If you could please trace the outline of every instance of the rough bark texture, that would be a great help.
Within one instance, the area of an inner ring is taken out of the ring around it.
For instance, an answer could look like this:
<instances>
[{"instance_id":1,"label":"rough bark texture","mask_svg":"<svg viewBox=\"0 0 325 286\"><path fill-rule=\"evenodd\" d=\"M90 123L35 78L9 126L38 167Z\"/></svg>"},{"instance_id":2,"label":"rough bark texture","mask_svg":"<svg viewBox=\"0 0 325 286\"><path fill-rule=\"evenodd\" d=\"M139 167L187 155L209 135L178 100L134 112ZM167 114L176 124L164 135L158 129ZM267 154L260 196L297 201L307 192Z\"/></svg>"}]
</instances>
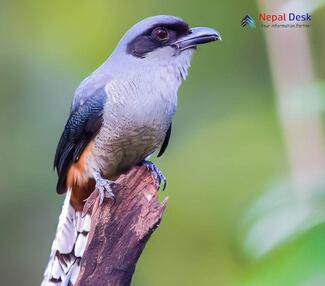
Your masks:
<instances>
[{"instance_id":1,"label":"rough bark texture","mask_svg":"<svg viewBox=\"0 0 325 286\"><path fill-rule=\"evenodd\" d=\"M140 167L135 167L126 174L121 176L113 187L113 191L116 197L116 202L114 205L112 200L105 199L103 204L100 207L97 198L92 211L92 223L89 235L87 248L81 262L81 267L76 286L99 286L103 285L116 286L123 286L130 285L132 276L134 272L136 263L153 231L157 228L166 205L167 197L161 204L157 199L157 191L150 173L144 166Z\"/></svg>"}]
</instances>

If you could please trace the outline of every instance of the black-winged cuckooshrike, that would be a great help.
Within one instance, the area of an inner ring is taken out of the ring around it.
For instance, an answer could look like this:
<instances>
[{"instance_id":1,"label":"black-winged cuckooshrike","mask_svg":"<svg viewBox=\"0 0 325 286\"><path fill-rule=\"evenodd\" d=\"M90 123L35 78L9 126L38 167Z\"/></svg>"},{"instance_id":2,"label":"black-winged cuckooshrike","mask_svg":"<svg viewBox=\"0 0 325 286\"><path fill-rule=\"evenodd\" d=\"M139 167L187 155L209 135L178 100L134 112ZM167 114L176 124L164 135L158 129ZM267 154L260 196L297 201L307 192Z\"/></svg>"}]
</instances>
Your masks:
<instances>
[{"instance_id":1,"label":"black-winged cuckooshrike","mask_svg":"<svg viewBox=\"0 0 325 286\"><path fill-rule=\"evenodd\" d=\"M90 227L90 214L82 215L84 201L94 191L100 192L101 202L105 197L115 199L111 187L112 182L123 172L137 164L144 164L150 170L158 186L166 180L158 168L146 158L160 148L158 156L162 155L166 149L171 132L172 118L176 110L177 100L177 92L182 80L186 78L192 55L198 45L221 39L220 34L211 28L201 27L191 28L182 19L172 16L155 16L143 20L132 27L122 38L115 49L106 61L80 84L75 93L69 117L57 147L54 164L58 174L57 192L61 194L67 192L52 248L49 262L44 274L42 285L70 285L75 283L79 270L80 260L84 252Z\"/></svg>"}]
</instances>

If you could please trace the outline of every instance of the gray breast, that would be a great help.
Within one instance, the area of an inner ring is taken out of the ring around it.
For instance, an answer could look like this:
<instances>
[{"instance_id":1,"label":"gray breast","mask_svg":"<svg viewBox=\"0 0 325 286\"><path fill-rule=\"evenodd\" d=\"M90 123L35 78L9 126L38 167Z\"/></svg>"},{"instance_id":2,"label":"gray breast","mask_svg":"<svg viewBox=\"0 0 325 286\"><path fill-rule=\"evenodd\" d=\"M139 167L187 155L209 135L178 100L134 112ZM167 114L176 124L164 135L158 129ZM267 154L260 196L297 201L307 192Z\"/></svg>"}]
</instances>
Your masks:
<instances>
[{"instance_id":1,"label":"gray breast","mask_svg":"<svg viewBox=\"0 0 325 286\"><path fill-rule=\"evenodd\" d=\"M115 80L110 82L106 87L106 91L108 95L104 110L104 119L103 126L95 139L94 149L95 159L102 173L108 176L118 173L134 165L152 153L161 146L170 123L176 108L176 90L166 88L162 89L154 88L154 84L143 83L142 81L120 81Z\"/></svg>"}]
</instances>

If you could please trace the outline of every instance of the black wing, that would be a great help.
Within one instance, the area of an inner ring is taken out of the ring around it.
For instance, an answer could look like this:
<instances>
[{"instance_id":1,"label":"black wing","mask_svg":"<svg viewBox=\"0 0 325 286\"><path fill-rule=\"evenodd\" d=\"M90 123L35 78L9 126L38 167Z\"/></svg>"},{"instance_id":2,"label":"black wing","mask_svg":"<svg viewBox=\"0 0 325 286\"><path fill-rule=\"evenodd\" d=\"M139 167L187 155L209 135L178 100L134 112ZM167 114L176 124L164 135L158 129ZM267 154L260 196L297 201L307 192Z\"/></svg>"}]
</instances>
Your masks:
<instances>
[{"instance_id":1,"label":"black wing","mask_svg":"<svg viewBox=\"0 0 325 286\"><path fill-rule=\"evenodd\" d=\"M172 123L171 123L166 133L164 141L159 152L157 156L158 157L162 156L166 149L168 145L171 133L172 125Z\"/></svg>"},{"instance_id":2,"label":"black wing","mask_svg":"<svg viewBox=\"0 0 325 286\"><path fill-rule=\"evenodd\" d=\"M72 163L78 161L82 152L91 140L98 132L102 125L103 111L106 94L104 89L100 89L82 104L72 111L59 141L56 151L54 162L54 168L56 168L58 175L57 192L61 194L66 191L66 178L68 169Z\"/></svg>"}]
</instances>

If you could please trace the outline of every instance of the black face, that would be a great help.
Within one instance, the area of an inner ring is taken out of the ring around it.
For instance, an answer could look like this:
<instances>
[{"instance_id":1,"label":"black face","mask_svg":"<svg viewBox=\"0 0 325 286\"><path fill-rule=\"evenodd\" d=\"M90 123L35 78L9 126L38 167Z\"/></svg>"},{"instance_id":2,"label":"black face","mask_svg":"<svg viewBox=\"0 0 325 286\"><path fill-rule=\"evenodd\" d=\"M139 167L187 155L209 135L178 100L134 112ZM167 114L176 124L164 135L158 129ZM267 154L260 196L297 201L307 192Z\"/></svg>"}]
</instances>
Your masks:
<instances>
[{"instance_id":1,"label":"black face","mask_svg":"<svg viewBox=\"0 0 325 286\"><path fill-rule=\"evenodd\" d=\"M189 26L184 22L179 21L171 24L160 24L162 25L157 24L146 30L145 32L138 36L127 45L127 52L132 55L141 58L145 58L146 54L160 48L168 46L175 42L177 39L190 33Z\"/></svg>"}]
</instances>

